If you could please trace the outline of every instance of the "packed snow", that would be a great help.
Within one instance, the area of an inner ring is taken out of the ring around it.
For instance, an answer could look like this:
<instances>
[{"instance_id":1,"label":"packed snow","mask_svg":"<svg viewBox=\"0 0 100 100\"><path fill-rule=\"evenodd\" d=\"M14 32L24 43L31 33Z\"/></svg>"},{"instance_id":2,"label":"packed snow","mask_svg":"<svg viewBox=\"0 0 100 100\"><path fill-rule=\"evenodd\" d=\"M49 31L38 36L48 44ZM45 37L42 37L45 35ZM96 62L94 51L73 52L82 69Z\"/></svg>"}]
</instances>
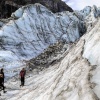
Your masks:
<instances>
[{"instance_id":1,"label":"packed snow","mask_svg":"<svg viewBox=\"0 0 100 100\"><path fill-rule=\"evenodd\" d=\"M92 89L92 87L91 89L93 83L90 82L90 79L89 74L92 67L87 60L82 57L82 53L84 49L84 43L85 45L84 39L82 39L70 49L70 52L65 53L65 55L62 61L58 63L53 66L51 66L47 69L43 70L44 71L37 73L39 74L34 74L34 71L27 75L26 78L26 83L24 87L20 88L20 81L13 79L9 80L6 84L7 89L8 87L8 91L5 96L3 93L2 96L3 94L2 98L6 98L8 100L46 100L98 100L98 98ZM15 91L13 93L13 95L11 91Z\"/></svg>"},{"instance_id":2,"label":"packed snow","mask_svg":"<svg viewBox=\"0 0 100 100\"><path fill-rule=\"evenodd\" d=\"M93 78L90 80L96 84L96 87L94 89L95 94L96 93L99 98L100 98L100 76L99 78L100 72L100 52L99 54L100 46L100 38L99 40L100 36L100 18L97 23L93 29L86 35L86 40L85 38L86 44L85 42L83 57L87 58L88 60L91 64L91 65L95 65L96 70L94 70L96 71L92 73L93 77Z\"/></svg>"}]
</instances>

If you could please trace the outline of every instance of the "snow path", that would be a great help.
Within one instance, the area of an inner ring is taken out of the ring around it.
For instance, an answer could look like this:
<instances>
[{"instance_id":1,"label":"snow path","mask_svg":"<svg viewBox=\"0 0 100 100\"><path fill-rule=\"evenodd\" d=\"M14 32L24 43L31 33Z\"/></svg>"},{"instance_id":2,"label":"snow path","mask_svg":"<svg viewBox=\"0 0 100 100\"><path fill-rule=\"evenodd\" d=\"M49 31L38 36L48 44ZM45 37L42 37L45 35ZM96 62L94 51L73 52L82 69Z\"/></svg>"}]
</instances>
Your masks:
<instances>
[{"instance_id":1,"label":"snow path","mask_svg":"<svg viewBox=\"0 0 100 100\"><path fill-rule=\"evenodd\" d=\"M26 86L17 91L17 94L15 90L14 92L16 93L12 96L10 97L7 96L7 100L98 100L96 96L90 87L91 84L89 78L89 74L91 67L86 59L82 58L83 47L84 45L84 40L81 39L70 51L64 58L62 61L55 65L50 67L51 68L46 69L40 73L39 74L39 75L34 76L30 75L33 77L26 78ZM19 83L18 81L14 83L13 84L18 88L16 89L20 89L19 87ZM13 88L11 84L8 82L11 87L12 88ZM8 93L9 95L9 90ZM12 82L10 83L12 84Z\"/></svg>"}]
</instances>

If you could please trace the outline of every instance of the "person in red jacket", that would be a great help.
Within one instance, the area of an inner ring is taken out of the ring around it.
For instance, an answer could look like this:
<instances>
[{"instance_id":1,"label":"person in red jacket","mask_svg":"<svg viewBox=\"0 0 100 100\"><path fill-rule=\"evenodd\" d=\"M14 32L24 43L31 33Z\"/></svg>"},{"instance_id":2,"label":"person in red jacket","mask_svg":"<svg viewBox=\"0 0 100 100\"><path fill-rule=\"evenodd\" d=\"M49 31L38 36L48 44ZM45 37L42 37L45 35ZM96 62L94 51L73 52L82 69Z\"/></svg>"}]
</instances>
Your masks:
<instances>
[{"instance_id":1,"label":"person in red jacket","mask_svg":"<svg viewBox=\"0 0 100 100\"><path fill-rule=\"evenodd\" d=\"M24 86L25 80L26 69L25 71L24 67L20 72L21 85L19 86Z\"/></svg>"}]
</instances>

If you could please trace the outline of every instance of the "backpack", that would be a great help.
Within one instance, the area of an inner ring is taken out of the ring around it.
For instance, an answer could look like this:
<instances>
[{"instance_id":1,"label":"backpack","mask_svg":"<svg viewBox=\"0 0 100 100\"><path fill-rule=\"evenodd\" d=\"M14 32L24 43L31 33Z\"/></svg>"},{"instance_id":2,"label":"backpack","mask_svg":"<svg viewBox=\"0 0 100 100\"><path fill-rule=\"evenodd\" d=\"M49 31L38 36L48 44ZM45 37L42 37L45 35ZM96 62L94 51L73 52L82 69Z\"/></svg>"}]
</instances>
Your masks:
<instances>
[{"instance_id":1,"label":"backpack","mask_svg":"<svg viewBox=\"0 0 100 100\"><path fill-rule=\"evenodd\" d=\"M20 74L21 77L24 77L25 75L25 71L21 71Z\"/></svg>"}]
</instances>

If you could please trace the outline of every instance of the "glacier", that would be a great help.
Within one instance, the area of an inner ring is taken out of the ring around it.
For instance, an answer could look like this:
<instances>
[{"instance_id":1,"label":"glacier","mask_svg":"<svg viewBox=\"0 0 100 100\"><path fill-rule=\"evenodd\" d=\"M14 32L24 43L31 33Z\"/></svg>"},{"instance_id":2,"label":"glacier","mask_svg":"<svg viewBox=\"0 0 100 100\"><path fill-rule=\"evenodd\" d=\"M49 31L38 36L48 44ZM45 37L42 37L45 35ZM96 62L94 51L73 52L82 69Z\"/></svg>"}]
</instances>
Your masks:
<instances>
[{"instance_id":1,"label":"glacier","mask_svg":"<svg viewBox=\"0 0 100 100\"><path fill-rule=\"evenodd\" d=\"M0 59L1 65L5 67L8 66L10 67L10 70L16 67L22 68L25 65L25 59L26 61L28 60L35 57L41 53L44 52L42 51L48 47L48 46L53 44L57 42L58 41L73 42L78 39L79 39L80 36L79 31L79 25L80 23L78 18L74 15L69 12L54 14L45 7L39 4L34 4L36 5L30 5L19 8L16 12L12 14L10 19L8 19L9 21L5 24L1 24L0 35L0 45L1 43L0 49L1 47L0 53L1 61ZM19 62L20 64L22 61L23 65L22 67L22 63L19 67L18 64ZM8 67L5 69L9 70ZM3 19L1 22L3 23ZM14 64L10 64L13 63L15 63ZM15 64L15 66L13 65Z\"/></svg>"},{"instance_id":2,"label":"glacier","mask_svg":"<svg viewBox=\"0 0 100 100\"><path fill-rule=\"evenodd\" d=\"M10 71L13 73L7 74L5 71L5 73L12 78L8 80L5 84L7 88L7 93L5 94L2 93L1 99L12 100L99 100L100 98L100 64L99 49L100 39L99 41L100 33L100 8L95 7L97 6L89 7L89 6L80 11L74 11L73 13L67 12L69 11L54 14L47 9L43 6L39 4L34 4L36 5L31 5L25 6L19 9L11 15L11 17L8 23L4 24L1 25L0 34L1 42L0 59L0 63L5 69L9 73ZM49 68L45 68L41 71L37 72L38 71L34 69L34 70L27 73L26 78L26 82L24 87L20 89L20 81L18 77L19 76L13 77L12 77L14 74L19 73L19 70L23 67L27 67L26 62L27 61L31 59L36 57L42 53L51 45L58 42L59 41L63 41L66 45L66 43L70 45L71 45L70 48L61 54L62 59L58 62L54 64L49 66ZM83 28L85 28L85 25L87 29L85 34L82 34L81 31L85 32ZM82 37L80 36L83 35Z\"/></svg>"}]
</instances>

